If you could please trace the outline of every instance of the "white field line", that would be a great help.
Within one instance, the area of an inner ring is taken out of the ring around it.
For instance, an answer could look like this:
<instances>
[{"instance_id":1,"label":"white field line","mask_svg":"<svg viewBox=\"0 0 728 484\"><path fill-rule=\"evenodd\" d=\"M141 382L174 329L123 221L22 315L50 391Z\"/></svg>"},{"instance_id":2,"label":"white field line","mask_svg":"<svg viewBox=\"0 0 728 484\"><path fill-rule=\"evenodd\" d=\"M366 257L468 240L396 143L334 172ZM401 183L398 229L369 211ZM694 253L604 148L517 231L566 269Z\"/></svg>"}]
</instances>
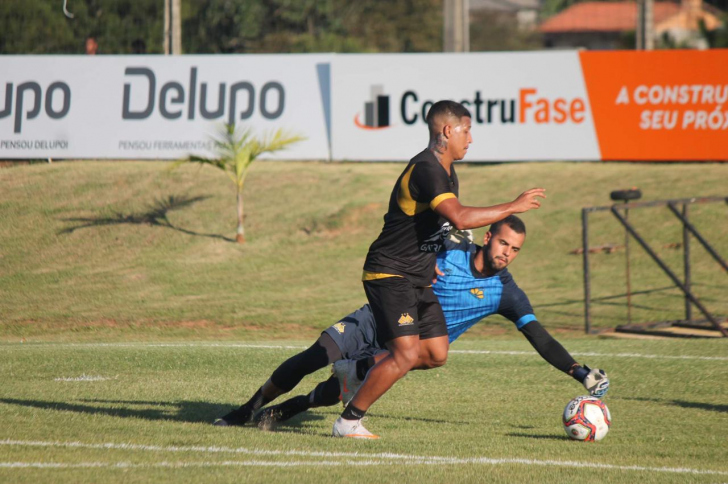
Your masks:
<instances>
[{"instance_id":1,"label":"white field line","mask_svg":"<svg viewBox=\"0 0 728 484\"><path fill-rule=\"evenodd\" d=\"M309 346L285 345L266 345L235 343L208 343L201 342L197 343L51 343L8 345L0 345L0 351L7 349L23 349L47 347L66 348L201 348L229 348L286 350L293 349L298 350L305 349ZM665 355L634 353L608 353L586 352L570 352L575 356L599 357L612 358L634 358L680 360L728 361L728 357L714 356L670 355ZM506 351L484 350L449 350L450 354L510 355L517 356L540 356L534 351Z\"/></svg>"},{"instance_id":2,"label":"white field line","mask_svg":"<svg viewBox=\"0 0 728 484\"><path fill-rule=\"evenodd\" d=\"M5 349L25 349L50 347L57 348L78 348L82 349L89 348L198 348L232 348L255 349L274 349L278 350L289 349L305 349L309 346L293 345L275 345L255 344L233 343L207 343L203 342L193 343L144 343L132 342L130 343L40 343L0 344L0 350Z\"/></svg>"},{"instance_id":3,"label":"white field line","mask_svg":"<svg viewBox=\"0 0 728 484\"><path fill-rule=\"evenodd\" d=\"M607 353L585 352L571 352L572 355L577 356L599 357L622 358L636 358L659 359L682 360L696 360L719 361L728 361L728 357L712 356L673 355L663 355L632 353ZM540 356L534 351L500 351L478 350L450 350L449 353L453 354L485 354L508 355L523 355Z\"/></svg>"},{"instance_id":4,"label":"white field line","mask_svg":"<svg viewBox=\"0 0 728 484\"><path fill-rule=\"evenodd\" d=\"M166 462L144 463L138 464L127 462L110 463L106 462L88 462L71 464L67 463L47 462L0 462L0 468L59 468L63 469L70 468L159 468L218 467L299 467L305 466L312 467L337 466L365 466L388 465L401 465L402 462L374 460L349 462L345 461L329 461L319 460L284 462L251 460L252 461L190 462Z\"/></svg>"},{"instance_id":5,"label":"white field line","mask_svg":"<svg viewBox=\"0 0 728 484\"><path fill-rule=\"evenodd\" d=\"M486 457L462 458L435 456L423 456L388 453L373 453L308 451L290 450L286 451L222 447L186 446L160 446L120 443L109 443L95 444L75 442L21 441L9 440L0 440L0 445L17 446L52 447L95 449L133 450L151 452L229 453L262 456L312 457L317 459L311 460L266 461L254 460L249 461L161 462L146 464L137 464L120 462L114 463L97 462L70 464L47 462L0 462L0 468L29 468L42 467L55 468L78 467L109 467L113 468L132 467L203 467L226 466L269 466L280 467L303 466L334 466L345 465L374 466L402 464L413 465L515 465L561 467L623 471L639 471L651 473L662 473L728 476L728 471L673 467L626 466L589 462ZM343 457L345 460L329 460Z\"/></svg>"},{"instance_id":6,"label":"white field line","mask_svg":"<svg viewBox=\"0 0 728 484\"><path fill-rule=\"evenodd\" d=\"M54 379L54 381L71 382L85 382L106 381L116 379L112 378L100 376L95 376L83 374L78 377L59 377Z\"/></svg>"}]
</instances>

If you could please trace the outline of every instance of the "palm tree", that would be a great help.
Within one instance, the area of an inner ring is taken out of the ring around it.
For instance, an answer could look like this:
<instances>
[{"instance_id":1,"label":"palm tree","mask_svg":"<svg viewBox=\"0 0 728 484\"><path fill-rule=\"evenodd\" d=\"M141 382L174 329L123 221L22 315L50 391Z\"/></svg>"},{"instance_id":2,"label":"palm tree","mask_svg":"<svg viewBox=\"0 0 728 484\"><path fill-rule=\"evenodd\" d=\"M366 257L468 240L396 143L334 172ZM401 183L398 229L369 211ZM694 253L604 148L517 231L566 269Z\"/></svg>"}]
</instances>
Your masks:
<instances>
[{"instance_id":1,"label":"palm tree","mask_svg":"<svg viewBox=\"0 0 728 484\"><path fill-rule=\"evenodd\" d=\"M290 134L279 129L260 138L253 136L251 128L239 129L233 124L225 124L219 135L211 137L217 157L209 158L192 155L175 163L173 168L189 162L213 166L225 172L236 187L238 224L237 228L236 239L237 243L245 243L243 190L247 173L252 163L263 153L271 153L285 149L288 145L306 139L300 136Z\"/></svg>"}]
</instances>

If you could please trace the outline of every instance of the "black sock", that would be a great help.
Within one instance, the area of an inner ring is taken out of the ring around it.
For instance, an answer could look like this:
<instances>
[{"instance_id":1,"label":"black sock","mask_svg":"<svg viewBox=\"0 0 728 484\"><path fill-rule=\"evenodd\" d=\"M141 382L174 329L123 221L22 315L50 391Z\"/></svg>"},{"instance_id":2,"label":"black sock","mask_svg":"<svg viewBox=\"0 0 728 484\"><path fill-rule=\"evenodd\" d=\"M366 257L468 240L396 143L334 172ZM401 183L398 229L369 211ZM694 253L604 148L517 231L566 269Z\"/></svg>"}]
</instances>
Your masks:
<instances>
[{"instance_id":1,"label":"black sock","mask_svg":"<svg viewBox=\"0 0 728 484\"><path fill-rule=\"evenodd\" d=\"M253 412L257 411L263 406L273 400L264 397L262 391L262 387L258 389L258 390L249 401L244 404L243 407L247 407L249 409Z\"/></svg>"},{"instance_id":2,"label":"black sock","mask_svg":"<svg viewBox=\"0 0 728 484\"><path fill-rule=\"evenodd\" d=\"M319 383L313 391L308 396L311 408L336 405L340 403L340 388L338 379L333 376L324 382Z\"/></svg>"},{"instance_id":3,"label":"black sock","mask_svg":"<svg viewBox=\"0 0 728 484\"><path fill-rule=\"evenodd\" d=\"M349 403L342 414L341 413L341 418L348 420L360 420L366 415L366 411L358 409L351 403Z\"/></svg>"},{"instance_id":4,"label":"black sock","mask_svg":"<svg viewBox=\"0 0 728 484\"><path fill-rule=\"evenodd\" d=\"M311 406L308 396L302 395L290 399L278 405L275 405L264 409L260 415L260 420L268 419L268 420L276 422L282 422L288 420L298 414L308 410Z\"/></svg>"},{"instance_id":5,"label":"black sock","mask_svg":"<svg viewBox=\"0 0 728 484\"><path fill-rule=\"evenodd\" d=\"M285 402L280 406L288 405L292 408L296 408L300 411L305 411L313 407L309 395L301 395L290 399L286 402Z\"/></svg>"},{"instance_id":6,"label":"black sock","mask_svg":"<svg viewBox=\"0 0 728 484\"><path fill-rule=\"evenodd\" d=\"M371 367L375 364L373 357L369 357L364 359L358 360L356 362L356 368L357 378L362 382L366 377L366 375Z\"/></svg>"}]
</instances>

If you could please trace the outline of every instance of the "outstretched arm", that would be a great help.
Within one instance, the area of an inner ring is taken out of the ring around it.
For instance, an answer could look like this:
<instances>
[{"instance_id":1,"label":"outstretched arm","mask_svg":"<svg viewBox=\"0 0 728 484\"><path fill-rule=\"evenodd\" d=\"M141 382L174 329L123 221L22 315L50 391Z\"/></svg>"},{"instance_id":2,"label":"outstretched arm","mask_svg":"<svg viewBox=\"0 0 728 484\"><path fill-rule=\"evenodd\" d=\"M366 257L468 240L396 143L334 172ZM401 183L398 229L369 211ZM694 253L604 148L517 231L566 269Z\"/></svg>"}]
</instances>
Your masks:
<instances>
[{"instance_id":1,"label":"outstretched arm","mask_svg":"<svg viewBox=\"0 0 728 484\"><path fill-rule=\"evenodd\" d=\"M460 230L472 229L486 226L501 220L510 215L520 213L539 208L541 203L538 198L546 198L545 189L539 188L533 188L523 193L514 201L489 207L475 207L463 206L455 196L442 201L434 208L435 212L446 219L455 227Z\"/></svg>"},{"instance_id":2,"label":"outstretched arm","mask_svg":"<svg viewBox=\"0 0 728 484\"><path fill-rule=\"evenodd\" d=\"M545 360L550 364L561 371L573 376L573 370L578 364L563 346L551 336L543 326L537 321L532 321L519 329L522 333L541 356Z\"/></svg>"},{"instance_id":3,"label":"outstretched arm","mask_svg":"<svg viewBox=\"0 0 728 484\"><path fill-rule=\"evenodd\" d=\"M592 370L588 367L579 365L562 345L551 336L548 332L539 322L534 320L524 326L520 330L536 350L548 363L582 383L592 396L603 397L609 389L609 379L604 371L598 369Z\"/></svg>"}]
</instances>

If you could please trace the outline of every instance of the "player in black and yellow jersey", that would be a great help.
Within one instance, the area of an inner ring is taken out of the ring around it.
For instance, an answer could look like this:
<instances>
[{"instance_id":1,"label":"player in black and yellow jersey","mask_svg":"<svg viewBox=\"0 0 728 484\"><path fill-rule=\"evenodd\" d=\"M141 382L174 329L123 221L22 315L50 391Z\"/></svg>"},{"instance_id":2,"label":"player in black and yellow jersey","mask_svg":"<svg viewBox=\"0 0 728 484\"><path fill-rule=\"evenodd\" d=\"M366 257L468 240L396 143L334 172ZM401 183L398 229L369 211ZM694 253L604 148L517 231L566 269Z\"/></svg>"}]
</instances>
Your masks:
<instances>
[{"instance_id":1,"label":"player in black and yellow jersey","mask_svg":"<svg viewBox=\"0 0 728 484\"><path fill-rule=\"evenodd\" d=\"M334 424L333 435L338 437L377 438L361 425L361 420L370 406L417 363L421 352L428 354L431 368L445 364L449 345L444 315L430 285L435 274L436 256L451 226L461 230L486 226L510 215L540 207L539 197L544 197L544 189L530 189L511 202L484 208L462 206L458 200L459 186L453 162L463 159L472 141L470 112L462 105L451 101L439 101L432 106L427 116L429 135L428 147L412 159L396 182L391 195L381 234L371 246L365 262L363 278L364 288L375 319L379 345L389 350L389 354L371 369L361 387Z\"/></svg>"}]
</instances>

